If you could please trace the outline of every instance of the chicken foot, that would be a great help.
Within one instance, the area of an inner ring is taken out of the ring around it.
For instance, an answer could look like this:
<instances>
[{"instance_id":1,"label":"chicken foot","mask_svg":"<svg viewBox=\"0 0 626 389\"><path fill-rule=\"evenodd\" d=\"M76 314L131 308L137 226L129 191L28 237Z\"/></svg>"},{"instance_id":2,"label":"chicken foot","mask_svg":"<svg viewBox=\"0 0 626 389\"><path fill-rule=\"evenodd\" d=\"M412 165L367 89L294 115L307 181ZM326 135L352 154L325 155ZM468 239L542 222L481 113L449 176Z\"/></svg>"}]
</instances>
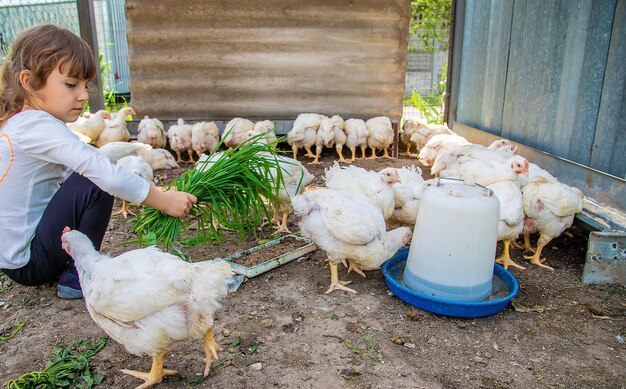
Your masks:
<instances>
[{"instance_id":1,"label":"chicken foot","mask_svg":"<svg viewBox=\"0 0 626 389\"><path fill-rule=\"evenodd\" d=\"M331 273L331 283L328 290L324 294L328 294L337 289L356 294L357 292L354 290L345 286L348 282L340 281L338 277L338 263L334 262L329 259L329 265Z\"/></svg>"},{"instance_id":2,"label":"chicken foot","mask_svg":"<svg viewBox=\"0 0 626 389\"><path fill-rule=\"evenodd\" d=\"M366 274L363 271L358 264L351 259L348 259L349 266L348 269L347 273L351 273L349 272L354 271L358 274L359 274L365 278L366 278Z\"/></svg>"},{"instance_id":3,"label":"chicken foot","mask_svg":"<svg viewBox=\"0 0 626 389\"><path fill-rule=\"evenodd\" d=\"M312 157L315 159L311 162L308 163L310 164L320 164L319 159L320 154L321 156L322 148L323 148L321 145L319 146L316 145L316 154L311 156Z\"/></svg>"},{"instance_id":4,"label":"chicken foot","mask_svg":"<svg viewBox=\"0 0 626 389\"><path fill-rule=\"evenodd\" d=\"M311 148L313 146L304 146L304 147L307 152L305 155L311 158L314 158L315 156L312 151Z\"/></svg>"},{"instance_id":5,"label":"chicken foot","mask_svg":"<svg viewBox=\"0 0 626 389\"><path fill-rule=\"evenodd\" d=\"M153 358L152 366L150 372L148 373L131 370L123 369L120 371L123 373L140 379L146 381L141 385L135 388L137 389L142 389L147 388L153 385L161 383L163 380L164 376L176 374L177 372L173 370L163 369L164 360L166 353L160 354Z\"/></svg>"},{"instance_id":6,"label":"chicken foot","mask_svg":"<svg viewBox=\"0 0 626 389\"><path fill-rule=\"evenodd\" d=\"M203 340L204 341L203 346L205 354L205 359L204 357L205 364L205 368L203 373L204 377L208 376L212 362L218 359L217 353L223 350L216 342L214 337L213 328L209 328L204 335Z\"/></svg>"},{"instance_id":7,"label":"chicken foot","mask_svg":"<svg viewBox=\"0 0 626 389\"><path fill-rule=\"evenodd\" d=\"M375 148L371 148L372 153L370 157L365 157L367 158L363 157L366 159L377 159L378 157L376 155L376 150Z\"/></svg>"},{"instance_id":8,"label":"chicken foot","mask_svg":"<svg viewBox=\"0 0 626 389\"><path fill-rule=\"evenodd\" d=\"M129 214L133 216L135 216L137 215L128 209L128 202L127 204L126 200L122 200L122 205L120 210L116 212L112 213L112 216L122 214L125 219L127 219Z\"/></svg>"},{"instance_id":9,"label":"chicken foot","mask_svg":"<svg viewBox=\"0 0 626 389\"><path fill-rule=\"evenodd\" d=\"M356 160L356 147L352 147L354 148L349 148L351 152L352 155L351 158L346 161L346 163L351 163Z\"/></svg>"},{"instance_id":10,"label":"chicken foot","mask_svg":"<svg viewBox=\"0 0 626 389\"><path fill-rule=\"evenodd\" d=\"M289 213L287 209L283 209L281 222L278 225L278 217L276 217L276 221L277 225L276 229L274 233L291 233L287 226L287 221ZM278 216L278 212L276 210L276 216Z\"/></svg>"},{"instance_id":11,"label":"chicken foot","mask_svg":"<svg viewBox=\"0 0 626 389\"><path fill-rule=\"evenodd\" d=\"M509 246L511 245L511 241L509 240L503 240L503 246L504 246L502 255L496 259L496 263L501 263L505 269L508 269L508 266L511 265L514 267L524 270L526 268L524 267L519 265L513 261L511 260L510 255Z\"/></svg>"},{"instance_id":12,"label":"chicken foot","mask_svg":"<svg viewBox=\"0 0 626 389\"><path fill-rule=\"evenodd\" d=\"M339 161L345 163L351 163L345 159L343 155L343 146L341 145L336 145L335 147L337 152L339 156Z\"/></svg>"},{"instance_id":13,"label":"chicken foot","mask_svg":"<svg viewBox=\"0 0 626 389\"><path fill-rule=\"evenodd\" d=\"M537 243L537 249L532 256L524 256L530 263L540 267L549 269L550 270L555 270L551 267L542 263L546 261L546 259L541 258L541 253L544 247L549 243L551 239L546 239L542 234Z\"/></svg>"},{"instance_id":14,"label":"chicken foot","mask_svg":"<svg viewBox=\"0 0 626 389\"><path fill-rule=\"evenodd\" d=\"M190 158L189 162L191 163L195 163L195 161L193 157L193 155L194 151L190 149L189 151L188 149L189 160Z\"/></svg>"}]
</instances>

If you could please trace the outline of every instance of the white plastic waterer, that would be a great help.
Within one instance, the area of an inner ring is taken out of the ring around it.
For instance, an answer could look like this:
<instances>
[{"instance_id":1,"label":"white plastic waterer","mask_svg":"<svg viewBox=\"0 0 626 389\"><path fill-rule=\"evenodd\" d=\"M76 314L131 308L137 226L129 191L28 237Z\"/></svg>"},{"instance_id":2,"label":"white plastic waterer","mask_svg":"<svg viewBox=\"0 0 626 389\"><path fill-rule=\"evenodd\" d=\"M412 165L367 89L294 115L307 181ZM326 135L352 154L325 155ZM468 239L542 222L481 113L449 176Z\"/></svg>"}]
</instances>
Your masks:
<instances>
[{"instance_id":1,"label":"white plastic waterer","mask_svg":"<svg viewBox=\"0 0 626 389\"><path fill-rule=\"evenodd\" d=\"M499 201L492 191L476 184L456 179L441 178L424 190L403 277L404 283L414 291L442 299L458 301L480 301L491 294L499 216Z\"/></svg>"}]
</instances>

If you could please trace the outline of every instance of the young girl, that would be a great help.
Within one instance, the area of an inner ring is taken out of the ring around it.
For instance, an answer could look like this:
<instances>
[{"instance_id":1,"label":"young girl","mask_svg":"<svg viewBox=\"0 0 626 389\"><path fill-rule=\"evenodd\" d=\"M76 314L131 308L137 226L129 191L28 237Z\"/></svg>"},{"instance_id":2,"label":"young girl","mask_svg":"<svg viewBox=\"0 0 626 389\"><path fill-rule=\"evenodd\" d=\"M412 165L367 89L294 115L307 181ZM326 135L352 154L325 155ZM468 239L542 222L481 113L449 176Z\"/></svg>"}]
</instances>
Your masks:
<instances>
[{"instance_id":1,"label":"young girl","mask_svg":"<svg viewBox=\"0 0 626 389\"><path fill-rule=\"evenodd\" d=\"M176 191L161 192L143 179L112 164L99 152L84 144L66 127L65 122L73 122L78 118L88 97L87 86L99 70L92 51L85 42L68 30L49 25L43 25L23 31L16 39L0 70L0 269L15 282L25 285L39 285L60 278L56 289L61 298L81 298L82 294L72 259L62 248L60 237L65 226L81 231L88 236L98 251L107 228L115 196L136 203L141 203L175 217L185 216L197 199L192 194ZM73 172L66 180L68 169Z\"/></svg>"}]
</instances>

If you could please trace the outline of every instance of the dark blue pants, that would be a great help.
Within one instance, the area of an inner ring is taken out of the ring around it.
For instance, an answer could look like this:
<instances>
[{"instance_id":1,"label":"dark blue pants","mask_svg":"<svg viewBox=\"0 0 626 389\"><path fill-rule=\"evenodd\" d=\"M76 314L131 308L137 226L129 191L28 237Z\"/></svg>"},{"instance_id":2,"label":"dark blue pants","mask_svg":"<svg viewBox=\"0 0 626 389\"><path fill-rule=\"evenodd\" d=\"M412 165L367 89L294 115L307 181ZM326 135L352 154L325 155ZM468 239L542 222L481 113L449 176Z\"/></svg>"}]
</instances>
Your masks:
<instances>
[{"instance_id":1,"label":"dark blue pants","mask_svg":"<svg viewBox=\"0 0 626 389\"><path fill-rule=\"evenodd\" d=\"M103 191L88 179L74 172L60 187L47 206L37 227L35 235L30 247L31 251L30 260L24 267L17 269L2 269L7 276L17 283L28 286L34 286L57 280L62 272L66 270L76 273L72 258L62 249L61 242L62 230L67 226L83 233L89 237L98 251L100 247L110 218L113 205L114 197Z\"/></svg>"}]
</instances>

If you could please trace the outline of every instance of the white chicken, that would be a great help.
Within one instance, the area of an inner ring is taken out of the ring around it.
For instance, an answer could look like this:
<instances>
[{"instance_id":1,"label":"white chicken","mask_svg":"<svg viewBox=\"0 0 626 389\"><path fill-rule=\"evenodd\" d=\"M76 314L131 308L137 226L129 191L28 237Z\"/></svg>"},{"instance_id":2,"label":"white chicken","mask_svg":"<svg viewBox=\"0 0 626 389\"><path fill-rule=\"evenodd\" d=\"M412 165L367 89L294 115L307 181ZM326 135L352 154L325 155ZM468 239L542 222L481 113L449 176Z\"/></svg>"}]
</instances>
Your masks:
<instances>
[{"instance_id":1,"label":"white chicken","mask_svg":"<svg viewBox=\"0 0 626 389\"><path fill-rule=\"evenodd\" d=\"M275 131L276 126L272 121L268 120L260 121L254 124L254 130L260 133L264 134L267 144L272 145L276 145L277 137Z\"/></svg>"},{"instance_id":2,"label":"white chicken","mask_svg":"<svg viewBox=\"0 0 626 389\"><path fill-rule=\"evenodd\" d=\"M80 133L93 141L97 139L105 127L105 119L111 119L111 114L105 110L99 110L94 114L85 116L85 113L74 122L70 123L66 123L67 127L74 132ZM89 141L84 143L90 143Z\"/></svg>"},{"instance_id":3,"label":"white chicken","mask_svg":"<svg viewBox=\"0 0 626 389\"><path fill-rule=\"evenodd\" d=\"M181 153L186 152L188 153L190 160L189 162L194 163L192 144L192 126L185 123L183 119L179 118L176 125L172 125L168 130L168 136L170 147L177 155L176 163L182 162Z\"/></svg>"},{"instance_id":4,"label":"white chicken","mask_svg":"<svg viewBox=\"0 0 626 389\"><path fill-rule=\"evenodd\" d=\"M342 152L343 146L346 142L346 135L344 131L344 121L338 114L331 117L323 117L320 123L316 136L315 144L316 146L316 151L314 159L310 164L319 164L319 157L321 154L323 147L331 148L335 147L340 161L345 163L346 161L343 156Z\"/></svg>"},{"instance_id":5,"label":"white chicken","mask_svg":"<svg viewBox=\"0 0 626 389\"><path fill-rule=\"evenodd\" d=\"M518 181L518 175L523 174L528 175L528 160L518 155L516 155L505 160L498 158L474 158L467 156L459 158L454 164L439 173L443 177L454 177L472 181L481 185L485 186L502 181Z\"/></svg>"},{"instance_id":6,"label":"white chicken","mask_svg":"<svg viewBox=\"0 0 626 389\"><path fill-rule=\"evenodd\" d=\"M289 145L292 146L293 159L297 159L297 153L299 148L305 148L307 157L316 158L311 149L311 147L316 143L316 134L321 122L323 115L311 113L304 113L299 115L294 122L292 129L287 134L287 140Z\"/></svg>"},{"instance_id":7,"label":"white chicken","mask_svg":"<svg viewBox=\"0 0 626 389\"><path fill-rule=\"evenodd\" d=\"M465 138L458 135L448 134L439 134L433 136L420 150L418 158L419 162L425 166L430 166L441 153L448 149L459 146L471 144Z\"/></svg>"},{"instance_id":8,"label":"white chicken","mask_svg":"<svg viewBox=\"0 0 626 389\"><path fill-rule=\"evenodd\" d=\"M174 169L179 167L175 159L171 153L167 150L162 148L154 148L142 153L138 153L151 167L153 171L159 170L170 169Z\"/></svg>"},{"instance_id":9,"label":"white chicken","mask_svg":"<svg viewBox=\"0 0 626 389\"><path fill-rule=\"evenodd\" d=\"M407 226L411 226L415 225L422 194L425 187L425 183L422 177L422 173L420 168L416 166L406 166L396 170L399 176L399 180L392 185L394 196L394 209L392 214L387 223L393 227L402 225Z\"/></svg>"},{"instance_id":10,"label":"white chicken","mask_svg":"<svg viewBox=\"0 0 626 389\"><path fill-rule=\"evenodd\" d=\"M541 252L548 243L572 225L575 214L581 212L583 208L583 194L579 189L557 182L551 182L542 177L537 177L522 189L523 210L525 215L524 224L524 247L535 255L525 257L532 264L552 270L554 269L544 264L545 260L541 258ZM539 232L540 236L537 243L536 251L530 245L530 233Z\"/></svg>"},{"instance_id":11,"label":"white chicken","mask_svg":"<svg viewBox=\"0 0 626 389\"><path fill-rule=\"evenodd\" d=\"M379 209L369 203L368 199L359 193L340 191L328 189L320 189L296 196L292 200L292 205L294 212L300 220L299 224L302 234L315 242L317 246L327 254L331 275L331 282L326 294L338 289L353 293L357 291L347 287L338 277L338 262L349 261L350 269L364 276L363 270L372 270L376 269L399 249L408 243L411 239L411 230L405 226L387 232L385 222Z\"/></svg>"},{"instance_id":12,"label":"white chicken","mask_svg":"<svg viewBox=\"0 0 626 389\"><path fill-rule=\"evenodd\" d=\"M142 157L135 155L129 155L118 160L116 164L125 170L141 177L150 183L150 185L154 185L153 181L154 177L153 171L149 163L146 162ZM129 210L126 200L122 200L122 206L120 210L112 214L113 215L122 214L126 219L129 215L127 214L136 215Z\"/></svg>"},{"instance_id":13,"label":"white chicken","mask_svg":"<svg viewBox=\"0 0 626 389\"><path fill-rule=\"evenodd\" d=\"M407 145L406 156L415 156L410 153L411 146L414 144L419 152L432 137L439 134L447 134L452 135L455 133L445 124L441 125L437 124L430 124L421 120L416 118L408 119L403 125L403 131L400 135L400 139Z\"/></svg>"},{"instance_id":14,"label":"white chicken","mask_svg":"<svg viewBox=\"0 0 626 389\"><path fill-rule=\"evenodd\" d=\"M528 174L527 176L521 175L518 178L519 183L522 188L530 182L540 177L544 179L548 182L555 183L559 181L551 174L537 165L533 163L529 163Z\"/></svg>"},{"instance_id":15,"label":"white chicken","mask_svg":"<svg viewBox=\"0 0 626 389\"><path fill-rule=\"evenodd\" d=\"M476 144L470 144L448 148L437 156L431 168L431 174L436 177L441 171L446 169L456 163L459 158L464 157L470 157L476 159L490 159L492 158L505 160L515 155L514 152L515 149L509 141L505 140L497 140L487 147Z\"/></svg>"},{"instance_id":16,"label":"white chicken","mask_svg":"<svg viewBox=\"0 0 626 389\"><path fill-rule=\"evenodd\" d=\"M136 115L135 110L129 106L120 109L114 119L105 122L105 128L94 141L95 147L102 147L104 144L116 141L127 142L130 140L130 133L127 128L126 121L126 117L130 115Z\"/></svg>"},{"instance_id":17,"label":"white chicken","mask_svg":"<svg viewBox=\"0 0 626 389\"><path fill-rule=\"evenodd\" d=\"M104 155L109 159L111 163L116 163L120 159L127 156L132 155L138 155L142 156L152 150L152 146L143 143L137 142L126 142L116 141L108 143L97 149L100 153Z\"/></svg>"},{"instance_id":18,"label":"white chicken","mask_svg":"<svg viewBox=\"0 0 626 389\"><path fill-rule=\"evenodd\" d=\"M349 119L344 122L344 131L346 135L346 141L345 146L351 150L352 155L351 159L345 162L349 163L356 160L356 149L358 146L361 150L362 158L366 158L365 151L366 153L367 143L368 131L364 121L361 119L356 119Z\"/></svg>"},{"instance_id":19,"label":"white chicken","mask_svg":"<svg viewBox=\"0 0 626 389\"><path fill-rule=\"evenodd\" d=\"M217 146L219 142L219 131L217 125L213 122L199 122L192 125L191 134L191 138L192 148L196 153L199 156L205 152L212 152Z\"/></svg>"},{"instance_id":20,"label":"white chicken","mask_svg":"<svg viewBox=\"0 0 626 389\"><path fill-rule=\"evenodd\" d=\"M240 118L233 118L230 122L226 124L222 138L224 144L229 148L233 148L240 144L242 140L241 137L244 134L250 131L254 130L254 123L248 119Z\"/></svg>"},{"instance_id":21,"label":"white chicken","mask_svg":"<svg viewBox=\"0 0 626 389\"><path fill-rule=\"evenodd\" d=\"M378 116L370 119L366 121L366 126L368 133L367 145L372 150L372 155L367 159L373 159L377 158L376 153L376 149L382 149L384 152L383 158L391 158L388 153L388 148L393 144L394 138L394 133L391 121L387 116Z\"/></svg>"},{"instance_id":22,"label":"white chicken","mask_svg":"<svg viewBox=\"0 0 626 389\"><path fill-rule=\"evenodd\" d=\"M503 251L501 256L495 262L502 263L504 268L507 269L509 265L522 269L524 268L511 260L509 247L512 243L519 237L523 230L524 215L522 205L522 193L517 182L509 181L502 181L486 186L492 190L498 199L500 205L498 229L498 240L503 242Z\"/></svg>"},{"instance_id":23,"label":"white chicken","mask_svg":"<svg viewBox=\"0 0 626 389\"><path fill-rule=\"evenodd\" d=\"M137 130L137 139L139 142L151 145L154 148L164 148L166 144L166 138L164 126L160 120L156 118L149 118L149 116L145 116L138 125Z\"/></svg>"},{"instance_id":24,"label":"white chicken","mask_svg":"<svg viewBox=\"0 0 626 389\"><path fill-rule=\"evenodd\" d=\"M370 171L360 167L354 166L341 167L336 161L333 166L326 169L324 179L327 187L330 189L358 192L366 196L371 203L379 208L382 213L385 221L392 216L394 209L394 193L392 185L399 180L399 175L395 168L388 168L384 169L379 172Z\"/></svg>"},{"instance_id":25,"label":"white chicken","mask_svg":"<svg viewBox=\"0 0 626 389\"><path fill-rule=\"evenodd\" d=\"M66 227L61 238L62 246L75 261L86 306L91 317L108 335L124 346L128 352L138 356L148 355L153 359L151 371L147 373L124 369L122 372L145 381L139 388L145 388L161 382L166 375L174 375L176 371L163 368L165 356L177 341L202 338L205 356L203 374L207 376L220 348L214 337L214 314L220 306L218 300L227 294L227 286L232 273L228 263L207 261L194 263L188 263L155 247L133 250L115 257L98 254L88 237L76 230L71 231Z\"/></svg>"}]
</instances>

